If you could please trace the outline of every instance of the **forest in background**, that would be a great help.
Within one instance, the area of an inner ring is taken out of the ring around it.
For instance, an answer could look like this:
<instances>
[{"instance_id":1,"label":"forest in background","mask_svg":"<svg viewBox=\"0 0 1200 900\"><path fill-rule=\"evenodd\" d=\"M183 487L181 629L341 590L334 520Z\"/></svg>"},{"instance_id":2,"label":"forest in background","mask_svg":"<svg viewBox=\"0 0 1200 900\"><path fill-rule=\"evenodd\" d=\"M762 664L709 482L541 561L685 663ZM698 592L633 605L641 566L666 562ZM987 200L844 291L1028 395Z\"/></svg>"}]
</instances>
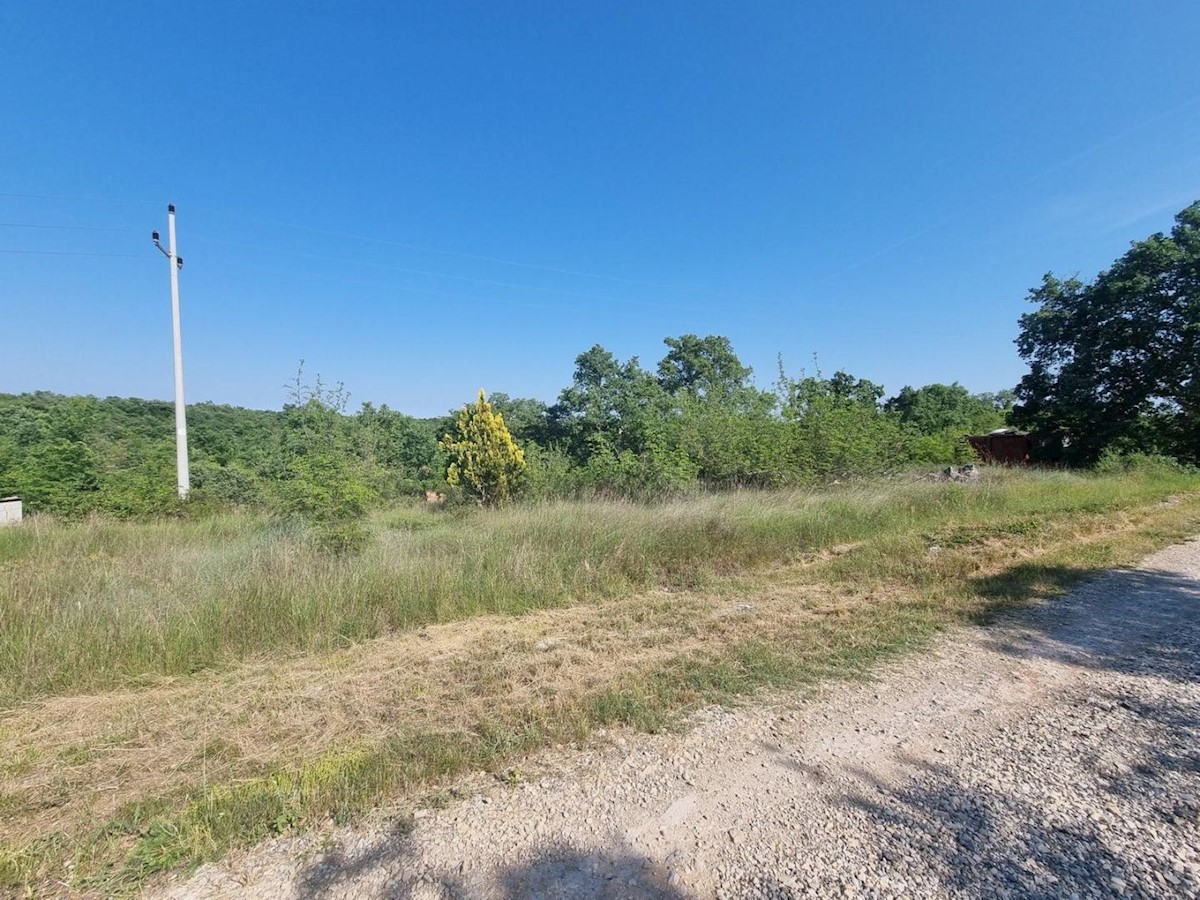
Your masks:
<instances>
[{"instance_id":1,"label":"forest in background","mask_svg":"<svg viewBox=\"0 0 1200 900\"><path fill-rule=\"evenodd\" d=\"M1173 230L1133 242L1124 255L1090 281L1046 275L1027 297L1037 308L1021 317L1016 349L1031 368L1013 391L974 395L957 383L907 387L885 401L882 386L845 372L787 375L781 362L773 390L761 389L724 335L666 337L666 354L649 370L635 357L622 361L598 344L577 356L572 380L553 404L495 393L441 419L417 419L369 402L351 414L345 387L306 380L302 363L283 409L275 413L202 402L188 408L194 508L242 506L261 509L335 528L359 520L371 506L432 490L489 504L510 499L597 496L651 498L708 489L786 487L968 460L974 456L964 436L1012 424L1033 431L1042 460L1084 467L1146 453L1174 465L1200 464L1200 201L1178 212ZM30 511L73 517L95 512L124 516L178 512L174 474L173 408L167 402L38 393L0 396L0 493L23 496Z\"/></svg>"},{"instance_id":2,"label":"forest in background","mask_svg":"<svg viewBox=\"0 0 1200 900\"><path fill-rule=\"evenodd\" d=\"M1012 392L973 395L958 384L907 387L886 401L881 386L843 372L788 377L781 368L774 390L759 389L725 336L666 338L667 352L652 372L633 358L622 362L598 344L577 357L573 380L553 404L493 392L488 398L524 452L526 463L516 495L537 498L596 495L646 497L711 488L787 486L972 459L962 436L1004 426ZM438 440L454 429L454 416L423 420L367 402L351 413L345 388L307 380L301 370L281 411L263 411L206 402L187 407L194 506L250 506L302 517L327 513L343 520L366 508L432 490L454 493L446 483L448 460ZM36 393L0 395L0 495L20 495L30 511L70 517L99 512L123 516L176 512L173 405L165 401Z\"/></svg>"}]
</instances>

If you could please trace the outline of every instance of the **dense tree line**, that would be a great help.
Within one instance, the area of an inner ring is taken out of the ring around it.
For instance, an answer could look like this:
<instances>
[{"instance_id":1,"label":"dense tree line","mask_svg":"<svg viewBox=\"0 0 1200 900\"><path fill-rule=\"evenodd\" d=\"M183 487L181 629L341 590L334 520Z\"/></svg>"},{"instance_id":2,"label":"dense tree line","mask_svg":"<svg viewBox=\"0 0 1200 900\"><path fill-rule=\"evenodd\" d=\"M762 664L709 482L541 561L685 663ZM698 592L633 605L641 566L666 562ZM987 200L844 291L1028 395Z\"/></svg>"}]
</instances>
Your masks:
<instances>
[{"instance_id":1,"label":"dense tree line","mask_svg":"<svg viewBox=\"0 0 1200 900\"><path fill-rule=\"evenodd\" d=\"M188 406L189 440L194 499L199 503L251 505L301 513L320 505L321 497L305 497L306 489L319 493L318 484L354 484L364 503L417 491L424 483L435 481L439 457L433 424L365 403L355 415L346 415L327 392L311 388L298 403L289 403L280 411L264 411L207 403ZM121 515L168 513L178 508L174 484L174 408L168 401L70 396L40 393L0 396L0 495L22 495L29 510L69 515L103 512Z\"/></svg>"},{"instance_id":2,"label":"dense tree line","mask_svg":"<svg viewBox=\"0 0 1200 900\"><path fill-rule=\"evenodd\" d=\"M789 377L781 368L773 391L757 387L725 336L666 338L667 351L654 369L644 368L636 358L622 361L598 344L577 357L573 379L553 404L495 393L486 399L521 452L521 472L504 474L507 492L534 497L601 493L643 497L707 487L774 486L888 471L914 464L946 463L970 458L962 435L1003 425L1007 396L973 395L957 384L906 388L885 403L880 386L842 372ZM460 410L442 419L420 420L369 402L350 413L343 388L308 383L299 375L281 411L260 411L203 402L187 409L195 503L248 505L325 523L334 532L370 506L404 496L463 488L448 452L462 449ZM77 516L95 511L121 515L170 513L178 508L174 487L173 406L166 401L32 394L0 396L0 494L20 494L30 510Z\"/></svg>"},{"instance_id":3,"label":"dense tree line","mask_svg":"<svg viewBox=\"0 0 1200 900\"><path fill-rule=\"evenodd\" d=\"M765 487L811 482L970 459L964 436L1012 423L1032 430L1044 459L1091 465L1110 453L1153 452L1196 464L1200 457L1200 202L1179 213L1174 230L1140 241L1092 282L1048 276L1029 294L1037 309L1021 318L1018 349L1031 368L1015 391L973 395L959 384L906 387L886 401L881 386L845 372L788 375L781 364L773 390L759 388L725 336L666 337L666 354L650 369L596 345L577 356L572 380L552 404L496 392L441 419L421 420L367 402L351 414L343 388L307 383L300 372L281 411L260 411L202 402L188 408L195 503L260 507L319 524L335 544L359 540L352 526L371 505L429 490L461 492L483 503L525 497L602 494L652 496L700 488ZM174 487L173 407L168 402L32 393L0 396L0 495L19 494L32 510L74 516L97 512L125 515L170 513L179 509Z\"/></svg>"}]
</instances>

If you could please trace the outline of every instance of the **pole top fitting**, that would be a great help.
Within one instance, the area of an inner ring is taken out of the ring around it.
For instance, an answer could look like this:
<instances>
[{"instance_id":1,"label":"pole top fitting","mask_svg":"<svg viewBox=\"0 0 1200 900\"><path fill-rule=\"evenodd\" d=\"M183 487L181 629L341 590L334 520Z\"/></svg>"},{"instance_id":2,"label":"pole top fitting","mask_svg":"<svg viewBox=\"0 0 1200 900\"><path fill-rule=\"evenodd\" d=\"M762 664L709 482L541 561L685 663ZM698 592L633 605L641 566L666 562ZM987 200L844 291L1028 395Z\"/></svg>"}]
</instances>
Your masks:
<instances>
[{"instance_id":1,"label":"pole top fitting","mask_svg":"<svg viewBox=\"0 0 1200 900\"><path fill-rule=\"evenodd\" d=\"M168 213L172 214L175 213L175 206L173 203L168 205Z\"/></svg>"}]
</instances>

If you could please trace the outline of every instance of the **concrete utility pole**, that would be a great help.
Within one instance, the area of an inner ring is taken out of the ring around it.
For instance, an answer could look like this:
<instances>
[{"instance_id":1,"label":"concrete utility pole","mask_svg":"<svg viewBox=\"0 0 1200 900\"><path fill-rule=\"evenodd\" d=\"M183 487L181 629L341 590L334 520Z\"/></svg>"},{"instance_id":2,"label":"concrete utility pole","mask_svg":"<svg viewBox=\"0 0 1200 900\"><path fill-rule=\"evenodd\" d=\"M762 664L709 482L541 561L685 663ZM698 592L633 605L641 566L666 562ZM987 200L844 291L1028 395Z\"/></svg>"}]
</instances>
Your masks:
<instances>
[{"instance_id":1,"label":"concrete utility pole","mask_svg":"<svg viewBox=\"0 0 1200 900\"><path fill-rule=\"evenodd\" d=\"M168 237L169 249L164 249L161 245L158 231L152 232L154 245L168 258L172 301L174 360L176 442L178 492L181 499L186 499L190 490L190 483L187 441L186 413L184 391L178 274L184 263L176 251L175 207L172 203L168 207Z\"/></svg>"}]
</instances>

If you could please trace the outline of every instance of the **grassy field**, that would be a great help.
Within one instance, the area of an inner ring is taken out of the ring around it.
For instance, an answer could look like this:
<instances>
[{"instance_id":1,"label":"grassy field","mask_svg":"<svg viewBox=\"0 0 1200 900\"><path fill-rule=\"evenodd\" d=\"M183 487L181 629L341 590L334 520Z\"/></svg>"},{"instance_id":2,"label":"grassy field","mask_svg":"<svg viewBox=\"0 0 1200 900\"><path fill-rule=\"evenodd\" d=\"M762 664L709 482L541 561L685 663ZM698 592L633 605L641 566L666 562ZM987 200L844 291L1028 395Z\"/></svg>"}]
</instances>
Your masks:
<instances>
[{"instance_id":1,"label":"grassy field","mask_svg":"<svg viewBox=\"0 0 1200 900\"><path fill-rule=\"evenodd\" d=\"M971 484L906 481L836 485L825 490L713 495L655 505L562 502L459 514L412 507L378 515L370 550L357 558L328 558L302 531L249 516L143 523L30 524L0 534L0 888L21 891L64 881L82 893L111 894L293 827L353 818L383 803L428 803L444 798L462 772L503 770L540 745L581 741L599 725L662 729L699 704L724 701L758 688L792 686L861 673L881 657L919 645L941 627L981 619L1200 530L1200 477L1164 471L1107 476L996 471Z\"/></svg>"}]
</instances>

